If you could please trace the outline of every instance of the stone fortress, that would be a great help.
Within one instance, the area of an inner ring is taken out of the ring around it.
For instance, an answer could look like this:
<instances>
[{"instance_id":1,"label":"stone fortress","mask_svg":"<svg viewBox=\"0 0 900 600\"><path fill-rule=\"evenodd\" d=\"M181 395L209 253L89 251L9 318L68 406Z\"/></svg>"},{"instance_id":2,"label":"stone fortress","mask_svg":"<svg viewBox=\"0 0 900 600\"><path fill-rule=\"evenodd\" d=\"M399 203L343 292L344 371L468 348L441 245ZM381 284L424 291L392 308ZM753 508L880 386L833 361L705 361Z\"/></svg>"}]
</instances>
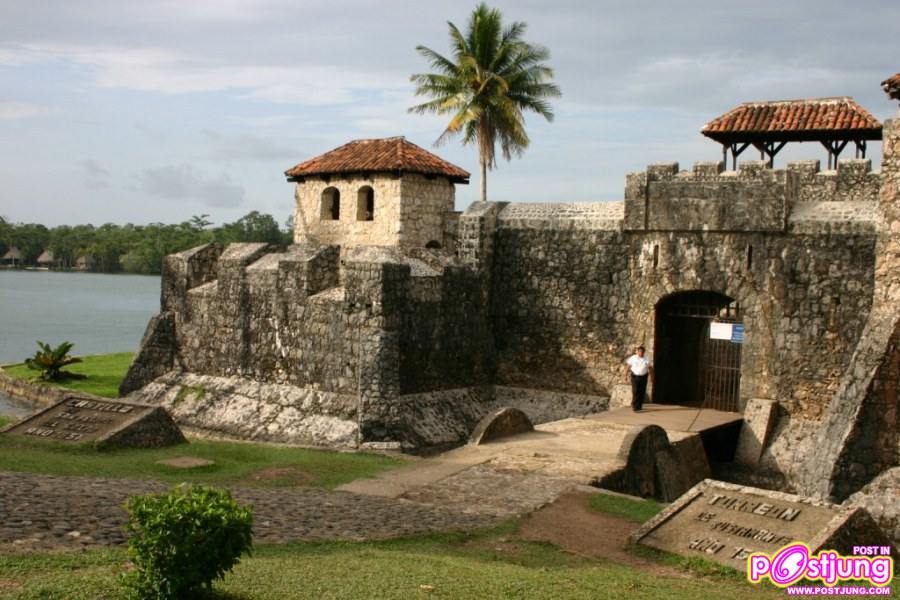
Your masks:
<instances>
[{"instance_id":1,"label":"stone fortress","mask_svg":"<svg viewBox=\"0 0 900 600\"><path fill-rule=\"evenodd\" d=\"M656 361L653 401L768 416L760 456L750 469L776 487L841 500L877 479L896 486L900 461L897 394L900 375L900 118L880 124L853 102L796 102L799 113L862 111L884 137L881 172L866 159L835 160L835 169L822 170L818 161L795 161L775 170L767 160L744 160L730 172L723 162L700 162L684 172L676 163L654 165L626 176L624 201L563 204L475 202L463 213L454 212L454 184L468 182L468 173L401 138L354 141L286 171L295 186L295 244L285 249L258 244L207 245L165 258L160 314L152 319L121 392L141 402L165 404L181 424L248 438L356 448L396 447L409 449L464 442L481 417L500 406L519 407L536 423L599 412L621 403L623 359L641 342Z\"/></svg>"}]
</instances>

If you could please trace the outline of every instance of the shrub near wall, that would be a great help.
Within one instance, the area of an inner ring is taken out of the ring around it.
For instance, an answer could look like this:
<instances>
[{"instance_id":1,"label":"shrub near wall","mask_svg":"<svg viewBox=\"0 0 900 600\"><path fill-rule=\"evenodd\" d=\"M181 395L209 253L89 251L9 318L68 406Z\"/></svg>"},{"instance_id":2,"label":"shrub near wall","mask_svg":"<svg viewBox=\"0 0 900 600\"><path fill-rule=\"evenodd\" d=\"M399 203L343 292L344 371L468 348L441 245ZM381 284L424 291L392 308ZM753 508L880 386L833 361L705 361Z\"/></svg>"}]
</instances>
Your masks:
<instances>
[{"instance_id":1,"label":"shrub near wall","mask_svg":"<svg viewBox=\"0 0 900 600\"><path fill-rule=\"evenodd\" d=\"M133 497L127 503L129 518L126 529L129 536L128 553L136 569L125 576L125 584L141 600L171 600L194 597L201 587L210 588L214 580L220 579L239 562L241 555L250 552L253 518L249 508L239 506L227 491L199 486L187 486L181 485L166 494L151 494Z\"/></svg>"}]
</instances>

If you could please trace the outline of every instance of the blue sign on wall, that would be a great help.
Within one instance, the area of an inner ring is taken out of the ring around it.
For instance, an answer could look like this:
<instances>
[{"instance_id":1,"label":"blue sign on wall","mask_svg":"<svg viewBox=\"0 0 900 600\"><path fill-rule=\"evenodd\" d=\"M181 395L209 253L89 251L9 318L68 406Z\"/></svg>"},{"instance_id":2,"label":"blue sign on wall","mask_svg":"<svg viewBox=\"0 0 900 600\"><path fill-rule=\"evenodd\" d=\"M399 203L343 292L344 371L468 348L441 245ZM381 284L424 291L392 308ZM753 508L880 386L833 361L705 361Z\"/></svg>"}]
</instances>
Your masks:
<instances>
[{"instance_id":1,"label":"blue sign on wall","mask_svg":"<svg viewBox=\"0 0 900 600\"><path fill-rule=\"evenodd\" d=\"M743 343L744 339L744 324L733 324L732 331L731 342L736 343Z\"/></svg>"}]
</instances>

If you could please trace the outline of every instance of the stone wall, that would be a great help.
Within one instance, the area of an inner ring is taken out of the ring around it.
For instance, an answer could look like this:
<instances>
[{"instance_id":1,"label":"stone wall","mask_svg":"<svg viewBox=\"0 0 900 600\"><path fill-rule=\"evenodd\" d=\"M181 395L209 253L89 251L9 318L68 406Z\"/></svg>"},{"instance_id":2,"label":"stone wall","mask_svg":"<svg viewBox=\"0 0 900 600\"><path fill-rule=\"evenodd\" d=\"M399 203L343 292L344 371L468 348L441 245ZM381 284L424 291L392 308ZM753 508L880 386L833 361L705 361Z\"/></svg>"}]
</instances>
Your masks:
<instances>
[{"instance_id":1,"label":"stone wall","mask_svg":"<svg viewBox=\"0 0 900 600\"><path fill-rule=\"evenodd\" d=\"M349 448L356 447L358 442L357 403L355 395L342 395L282 384L264 383L238 378L229 378L178 372L174 371L156 379L128 399L164 407L179 424L209 432L242 439Z\"/></svg>"},{"instance_id":2,"label":"stone wall","mask_svg":"<svg viewBox=\"0 0 900 600\"><path fill-rule=\"evenodd\" d=\"M692 171L679 172L678 163L654 164L643 173L629 173L626 179L624 228L629 231L645 230L680 231L757 231L780 232L785 230L788 210L796 199L798 176L787 171L768 169L764 161L743 161L737 171L721 173L723 163L696 163Z\"/></svg>"},{"instance_id":3,"label":"stone wall","mask_svg":"<svg viewBox=\"0 0 900 600\"><path fill-rule=\"evenodd\" d=\"M806 493L842 500L863 487L881 472L900 463L898 425L900 418L900 306L900 118L884 122L883 155L880 192L878 202L878 234L875 262L875 285L872 294L872 308L851 359L851 367L844 373L837 391L829 399L828 410L815 439L815 450L805 462L800 480L801 489Z\"/></svg>"},{"instance_id":4,"label":"stone wall","mask_svg":"<svg viewBox=\"0 0 900 600\"><path fill-rule=\"evenodd\" d=\"M454 211L455 187L447 178L408 173L402 174L353 174L324 177L311 177L295 185L295 241L311 240L317 243L347 247L369 245L423 247L432 240L444 246L446 213ZM339 192L339 219L333 221L329 200L322 195L332 188ZM365 196L359 192L367 187L372 188L374 195L374 210L371 220L366 220Z\"/></svg>"},{"instance_id":5,"label":"stone wall","mask_svg":"<svg viewBox=\"0 0 900 600\"><path fill-rule=\"evenodd\" d=\"M48 385L12 377L0 367L0 390L12 396L28 401L40 407L47 407L63 400L73 392L52 385Z\"/></svg>"},{"instance_id":6,"label":"stone wall","mask_svg":"<svg viewBox=\"0 0 900 600\"><path fill-rule=\"evenodd\" d=\"M745 335L741 356L741 398L775 399L780 416L760 467L789 487L816 488L806 477L825 477L824 494L845 495L897 460L897 306L900 302L896 186L895 146L886 140L883 173L871 173L867 161L841 161L836 172L820 174L815 163L793 163L781 171L747 160L737 172L723 172L721 163L699 163L689 172L679 172L676 164L656 165L627 177L624 202L564 204L474 203L462 214L452 213L453 186L445 179L410 175L310 179L297 185L297 244L279 252L260 244L207 246L166 258L161 314L145 338L129 376L135 387L157 378L142 394L170 404L192 386L171 377L215 377L215 392L174 413L208 428L223 418L236 435L304 438L323 444L395 443L407 447L460 442L483 415L503 405L522 408L535 422L605 409L613 387L621 381L623 359L642 342L658 364L668 357L655 338L658 303L681 292L705 291L723 294L740 306ZM331 184L341 190L341 221L320 221L322 191ZM357 222L357 190L364 184L375 189L375 221ZM261 413L281 423L268 430L251 417L254 397ZM440 250L423 248L431 240L445 246ZM880 203L872 190L882 180Z\"/></svg>"},{"instance_id":7,"label":"stone wall","mask_svg":"<svg viewBox=\"0 0 900 600\"><path fill-rule=\"evenodd\" d=\"M404 300L399 349L400 353L399 382L401 394L411 394L437 390L486 385L491 383L493 374L493 349L491 330L481 292L482 280L470 270L455 265L444 269L442 273L412 277L409 290Z\"/></svg>"},{"instance_id":8,"label":"stone wall","mask_svg":"<svg viewBox=\"0 0 900 600\"><path fill-rule=\"evenodd\" d=\"M454 210L455 198L455 185L444 177L432 177L416 174L404 174L401 181L400 245L407 248L424 247L430 243L438 242L443 248L445 225L445 221Z\"/></svg>"},{"instance_id":9,"label":"stone wall","mask_svg":"<svg viewBox=\"0 0 900 600\"><path fill-rule=\"evenodd\" d=\"M741 397L777 398L790 413L814 417L821 414L849 362L849 352L862 330L871 300L874 258L874 227L871 221L852 231L793 234L670 232L636 233L620 231L601 218L591 230L583 222L576 228L560 228L550 219L540 220L536 208L530 218L504 219L512 204L501 212L493 242L492 324L497 352L497 384L604 395L621 379L622 362L636 343L654 350L655 304L672 293L691 290L712 290L739 301L747 334L742 352ZM752 247L752 260L748 263L748 249Z\"/></svg>"},{"instance_id":10,"label":"stone wall","mask_svg":"<svg viewBox=\"0 0 900 600\"><path fill-rule=\"evenodd\" d=\"M798 190L797 201L804 202L833 201L837 202L852 201L869 201L878 196L881 183L880 173L871 171L871 159L842 159L837 162L837 170L821 171L819 160L788 161L786 168L788 172L796 173L798 177Z\"/></svg>"},{"instance_id":11,"label":"stone wall","mask_svg":"<svg viewBox=\"0 0 900 600\"><path fill-rule=\"evenodd\" d=\"M165 311L153 316L148 324L136 354L132 361L134 367L130 368L119 387L119 395L124 396L142 387L170 370L174 367L176 342L175 337L175 312Z\"/></svg>"}]
</instances>

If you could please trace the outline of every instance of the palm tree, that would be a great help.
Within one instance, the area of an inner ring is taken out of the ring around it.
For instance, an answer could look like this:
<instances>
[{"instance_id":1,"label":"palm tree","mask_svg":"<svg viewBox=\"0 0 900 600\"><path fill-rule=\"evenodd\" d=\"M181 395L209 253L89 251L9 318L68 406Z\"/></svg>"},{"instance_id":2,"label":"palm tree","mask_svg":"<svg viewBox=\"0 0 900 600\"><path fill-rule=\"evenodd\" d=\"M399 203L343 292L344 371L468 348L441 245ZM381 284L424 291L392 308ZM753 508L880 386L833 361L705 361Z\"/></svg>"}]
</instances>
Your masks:
<instances>
[{"instance_id":1,"label":"palm tree","mask_svg":"<svg viewBox=\"0 0 900 600\"><path fill-rule=\"evenodd\" d=\"M521 39L526 27L526 23L516 22L503 28L501 12L482 3L471 13L465 37L452 22L448 23L453 56L451 60L424 46L417 46L416 50L430 62L436 73L414 74L411 79L417 86L416 95L433 97L430 101L411 107L409 111L419 114L430 113L454 115L435 144L439 144L461 132L463 144L477 143L481 175L481 200L486 202L486 173L496 166L495 146L498 141L504 158L509 161L513 155L522 156L530 141L525 129L523 111L532 111L552 122L553 113L547 99L561 96L560 88L552 82L553 70L544 64L551 54L545 47L529 44Z\"/></svg>"}]
</instances>

